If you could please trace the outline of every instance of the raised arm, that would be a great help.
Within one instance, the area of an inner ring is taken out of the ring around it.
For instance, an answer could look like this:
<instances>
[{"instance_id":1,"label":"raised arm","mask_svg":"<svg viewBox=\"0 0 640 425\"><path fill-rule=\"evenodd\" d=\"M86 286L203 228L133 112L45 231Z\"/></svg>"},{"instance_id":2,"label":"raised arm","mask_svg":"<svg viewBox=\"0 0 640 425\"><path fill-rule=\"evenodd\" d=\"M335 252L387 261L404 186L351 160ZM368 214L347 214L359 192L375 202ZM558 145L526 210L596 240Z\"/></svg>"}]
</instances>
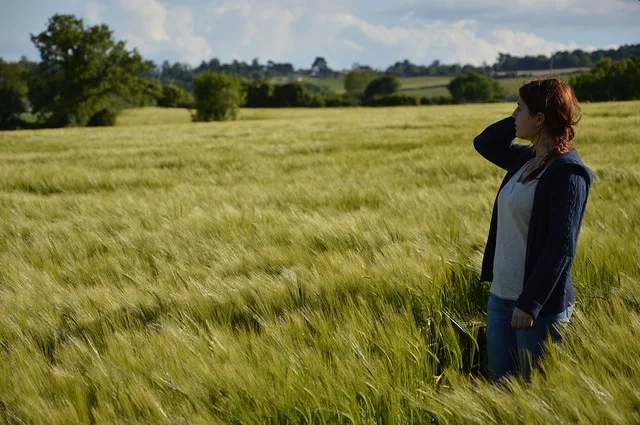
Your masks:
<instances>
[{"instance_id":1,"label":"raised arm","mask_svg":"<svg viewBox=\"0 0 640 425\"><path fill-rule=\"evenodd\" d=\"M508 117L491 125L474 138L473 144L477 152L494 164L508 171L522 154L530 152L530 148L524 145L513 143L515 136L515 121L513 117Z\"/></svg>"}]
</instances>

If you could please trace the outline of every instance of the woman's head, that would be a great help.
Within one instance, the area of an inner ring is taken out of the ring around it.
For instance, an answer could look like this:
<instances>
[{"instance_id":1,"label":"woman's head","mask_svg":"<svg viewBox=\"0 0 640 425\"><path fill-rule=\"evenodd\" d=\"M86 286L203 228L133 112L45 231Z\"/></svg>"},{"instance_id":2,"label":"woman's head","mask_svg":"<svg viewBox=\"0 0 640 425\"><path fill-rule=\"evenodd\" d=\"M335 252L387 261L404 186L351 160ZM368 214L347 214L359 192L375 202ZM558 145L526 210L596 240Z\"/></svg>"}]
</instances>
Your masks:
<instances>
[{"instance_id":1,"label":"woman's head","mask_svg":"<svg viewBox=\"0 0 640 425\"><path fill-rule=\"evenodd\" d=\"M581 117L581 109L571 87L563 81L557 78L549 78L532 81L522 86L519 90L518 108L514 112L513 116L516 121L516 137L532 141L534 145L545 139L549 142L548 150L556 154L564 154L573 148L572 143L575 133L573 126L577 124Z\"/></svg>"}]
</instances>

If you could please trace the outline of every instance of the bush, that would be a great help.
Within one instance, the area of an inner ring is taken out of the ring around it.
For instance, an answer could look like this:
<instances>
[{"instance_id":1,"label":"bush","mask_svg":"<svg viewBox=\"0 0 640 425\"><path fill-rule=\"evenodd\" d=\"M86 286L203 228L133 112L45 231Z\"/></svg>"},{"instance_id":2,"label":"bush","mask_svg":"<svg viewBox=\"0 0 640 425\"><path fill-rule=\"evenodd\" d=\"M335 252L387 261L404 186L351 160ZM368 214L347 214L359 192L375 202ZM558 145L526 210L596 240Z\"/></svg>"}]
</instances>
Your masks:
<instances>
[{"instance_id":1,"label":"bush","mask_svg":"<svg viewBox=\"0 0 640 425\"><path fill-rule=\"evenodd\" d=\"M353 97L362 97L367 87L376 77L376 75L374 71L366 69L356 69L351 71L345 76L344 81L344 87L347 93Z\"/></svg>"},{"instance_id":2,"label":"bush","mask_svg":"<svg viewBox=\"0 0 640 425\"><path fill-rule=\"evenodd\" d=\"M297 82L293 82L282 85L275 86L272 105L276 107L320 107L324 106L324 99L319 95L312 92L305 86Z\"/></svg>"},{"instance_id":3,"label":"bush","mask_svg":"<svg viewBox=\"0 0 640 425\"><path fill-rule=\"evenodd\" d=\"M242 88L242 82L238 76L228 74L208 72L205 72L198 75L195 79L193 84L195 99L196 113L193 117L193 121L219 121L223 120L236 119L239 108L245 102L245 94Z\"/></svg>"},{"instance_id":4,"label":"bush","mask_svg":"<svg viewBox=\"0 0 640 425\"><path fill-rule=\"evenodd\" d=\"M423 105L439 105L452 104L454 100L450 97L443 96L433 97L427 97L425 96L420 99L420 104Z\"/></svg>"},{"instance_id":5,"label":"bush","mask_svg":"<svg viewBox=\"0 0 640 425\"><path fill-rule=\"evenodd\" d=\"M256 81L244 82L244 90L246 94L246 101L244 106L250 108L264 108L273 106L273 100L274 86L266 80L260 80Z\"/></svg>"},{"instance_id":6,"label":"bush","mask_svg":"<svg viewBox=\"0 0 640 425\"><path fill-rule=\"evenodd\" d=\"M360 101L356 98L347 94L330 93L324 97L324 103L326 107L351 107L360 105Z\"/></svg>"},{"instance_id":7,"label":"bush","mask_svg":"<svg viewBox=\"0 0 640 425\"><path fill-rule=\"evenodd\" d=\"M365 105L370 106L416 106L420 104L420 100L415 96L408 95L399 93L393 93L395 94L380 96L375 96L372 98L365 101Z\"/></svg>"},{"instance_id":8,"label":"bush","mask_svg":"<svg viewBox=\"0 0 640 425\"><path fill-rule=\"evenodd\" d=\"M400 87L400 83L397 78L388 76L377 78L370 82L367 86L364 93L364 97L366 100L371 99L375 96L383 96L390 95L398 91Z\"/></svg>"},{"instance_id":9,"label":"bush","mask_svg":"<svg viewBox=\"0 0 640 425\"><path fill-rule=\"evenodd\" d=\"M496 81L484 75L474 72L470 72L459 76L452 80L447 87L450 92L455 103L479 102L493 102L503 100L505 94L501 85Z\"/></svg>"},{"instance_id":10,"label":"bush","mask_svg":"<svg viewBox=\"0 0 640 425\"><path fill-rule=\"evenodd\" d=\"M133 85L137 85L137 89L133 90L127 102L128 106L139 107L156 106L161 98L163 93L162 88L162 84L156 80L151 78L139 78L137 82L133 83Z\"/></svg>"},{"instance_id":11,"label":"bush","mask_svg":"<svg viewBox=\"0 0 640 425\"><path fill-rule=\"evenodd\" d=\"M97 127L114 126L116 122L117 116L117 112L110 108L106 108L99 111L92 116L90 118L86 126L93 127Z\"/></svg>"},{"instance_id":12,"label":"bush","mask_svg":"<svg viewBox=\"0 0 640 425\"><path fill-rule=\"evenodd\" d=\"M600 61L596 65L590 72L571 77L569 83L572 87L575 93L576 97L582 101L616 101L640 99L640 55L637 56L623 59L617 62L607 58Z\"/></svg>"},{"instance_id":13,"label":"bush","mask_svg":"<svg viewBox=\"0 0 640 425\"><path fill-rule=\"evenodd\" d=\"M161 107L174 108L192 108L194 105L194 96L182 87L182 86L172 83L162 85L162 93L156 104Z\"/></svg>"}]
</instances>

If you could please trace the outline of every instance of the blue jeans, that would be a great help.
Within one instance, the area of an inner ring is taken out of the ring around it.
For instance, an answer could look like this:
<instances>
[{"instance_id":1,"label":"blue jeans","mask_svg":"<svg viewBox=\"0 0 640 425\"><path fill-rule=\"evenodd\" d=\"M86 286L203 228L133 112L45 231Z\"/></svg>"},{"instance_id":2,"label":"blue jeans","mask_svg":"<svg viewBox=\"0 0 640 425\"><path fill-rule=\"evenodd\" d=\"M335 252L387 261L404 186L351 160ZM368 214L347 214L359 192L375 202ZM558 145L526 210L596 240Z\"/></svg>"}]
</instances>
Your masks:
<instances>
[{"instance_id":1,"label":"blue jeans","mask_svg":"<svg viewBox=\"0 0 640 425\"><path fill-rule=\"evenodd\" d=\"M529 381L532 368L537 366L542 353L543 344L549 334L554 342L561 341L561 326L569 322L573 309L571 305L564 311L556 315L540 316L535 320L533 328L512 329L511 322L515 301L500 298L490 293L487 309L487 326L486 331L488 367L491 380L496 382L509 375L514 375L519 371L525 379Z\"/></svg>"}]
</instances>

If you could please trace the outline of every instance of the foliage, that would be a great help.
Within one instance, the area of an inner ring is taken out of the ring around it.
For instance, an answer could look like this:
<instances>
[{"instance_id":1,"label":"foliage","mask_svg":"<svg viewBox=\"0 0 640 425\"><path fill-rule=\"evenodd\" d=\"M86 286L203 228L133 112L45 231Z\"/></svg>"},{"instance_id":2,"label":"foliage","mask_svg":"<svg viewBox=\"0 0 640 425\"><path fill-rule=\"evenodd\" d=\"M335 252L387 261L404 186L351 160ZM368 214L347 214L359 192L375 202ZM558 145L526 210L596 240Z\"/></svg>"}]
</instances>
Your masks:
<instances>
[{"instance_id":1,"label":"foliage","mask_svg":"<svg viewBox=\"0 0 640 425\"><path fill-rule=\"evenodd\" d=\"M381 96L390 95L398 91L401 85L398 79L394 77L388 76L384 76L375 79L370 82L367 86L364 92L364 99L367 100L372 98L375 96Z\"/></svg>"},{"instance_id":2,"label":"foliage","mask_svg":"<svg viewBox=\"0 0 640 425\"><path fill-rule=\"evenodd\" d=\"M118 112L111 109L106 108L99 111L92 116L89 120L87 124L88 127L95 127L114 126L116 123Z\"/></svg>"},{"instance_id":3,"label":"foliage","mask_svg":"<svg viewBox=\"0 0 640 425\"><path fill-rule=\"evenodd\" d=\"M610 59L604 59L599 62L591 72L571 77L570 83L578 99L582 101L602 101L629 100L640 99L640 53L637 56L614 62Z\"/></svg>"},{"instance_id":4,"label":"foliage","mask_svg":"<svg viewBox=\"0 0 640 425\"><path fill-rule=\"evenodd\" d=\"M233 120L237 118L238 110L245 100L245 94L242 88L242 82L240 78L234 75L219 73L205 72L198 75L195 79L193 84L195 101L196 113L194 117L194 121L216 121Z\"/></svg>"},{"instance_id":5,"label":"foliage","mask_svg":"<svg viewBox=\"0 0 640 425\"><path fill-rule=\"evenodd\" d=\"M156 104L161 107L176 108L189 108L193 107L195 101L193 95L181 86L174 83L162 84L162 93Z\"/></svg>"},{"instance_id":6,"label":"foliage","mask_svg":"<svg viewBox=\"0 0 640 425\"><path fill-rule=\"evenodd\" d=\"M428 97L424 96L420 98L420 104L423 105L439 105L452 104L454 100L450 97L443 96L433 97Z\"/></svg>"},{"instance_id":7,"label":"foliage","mask_svg":"<svg viewBox=\"0 0 640 425\"><path fill-rule=\"evenodd\" d=\"M351 107L360 105L359 100L345 93L343 94L330 93L324 96L324 105L327 107Z\"/></svg>"},{"instance_id":8,"label":"foliage","mask_svg":"<svg viewBox=\"0 0 640 425\"><path fill-rule=\"evenodd\" d=\"M163 89L162 85L158 80L151 78L139 78L134 83L137 87L132 91L129 102L129 105L136 107L156 106L163 94Z\"/></svg>"},{"instance_id":9,"label":"foliage","mask_svg":"<svg viewBox=\"0 0 640 425\"><path fill-rule=\"evenodd\" d=\"M439 76L449 76L458 75L460 72L477 71L487 72L488 66L476 68L468 64L463 66L459 64L441 64L439 60L434 60L429 66L414 64L405 59L404 61L396 63L386 69L385 75L399 77Z\"/></svg>"},{"instance_id":10,"label":"foliage","mask_svg":"<svg viewBox=\"0 0 640 425\"><path fill-rule=\"evenodd\" d=\"M387 95L377 95L365 101L365 105L370 106L415 106L420 104L420 100L418 97L401 93L395 93Z\"/></svg>"},{"instance_id":11,"label":"foliage","mask_svg":"<svg viewBox=\"0 0 640 425\"><path fill-rule=\"evenodd\" d=\"M271 107L273 102L274 85L266 80L258 80L256 81L252 81L244 82L244 89L246 93L246 100L245 107L254 108L262 108Z\"/></svg>"},{"instance_id":12,"label":"foliage","mask_svg":"<svg viewBox=\"0 0 640 425\"><path fill-rule=\"evenodd\" d=\"M316 57L312 65L310 70L312 75L316 74L315 75L319 77L333 77L336 73L333 72L329 66L327 60L323 57Z\"/></svg>"},{"instance_id":13,"label":"foliage","mask_svg":"<svg viewBox=\"0 0 640 425\"><path fill-rule=\"evenodd\" d=\"M136 98L144 87L139 83L137 74L147 69L148 65L136 50L128 51L124 42L114 42L112 31L104 24L85 28L82 20L70 15L60 15L56 14L49 21L47 29L38 35L32 35L31 39L41 56L37 75L29 89L29 96L34 112L48 118L47 124L55 127L70 126L84 126L94 114L104 109L117 110L128 104L135 103Z\"/></svg>"},{"instance_id":14,"label":"foliage","mask_svg":"<svg viewBox=\"0 0 640 425\"><path fill-rule=\"evenodd\" d=\"M496 81L484 75L475 72L471 72L457 77L450 82L447 87L455 103L492 102L502 100L505 96L503 87Z\"/></svg>"},{"instance_id":15,"label":"foliage","mask_svg":"<svg viewBox=\"0 0 640 425\"><path fill-rule=\"evenodd\" d=\"M28 81L30 77L30 70L26 67L19 63L6 63L0 58L0 129L10 129L14 128L20 124L20 115L28 110L27 100L28 88Z\"/></svg>"},{"instance_id":16,"label":"foliage","mask_svg":"<svg viewBox=\"0 0 640 425\"><path fill-rule=\"evenodd\" d=\"M508 54L500 53L493 68L496 71L540 70L549 70L566 68L585 67L590 67L597 63L603 59L608 58L614 61L632 57L640 54L640 44L634 45L624 45L614 49L600 49L588 52L578 49L571 51L564 51L556 52L549 56L542 55L518 57Z\"/></svg>"},{"instance_id":17,"label":"foliage","mask_svg":"<svg viewBox=\"0 0 640 425\"><path fill-rule=\"evenodd\" d=\"M354 69L347 73L344 78L344 88L349 95L360 98L364 96L365 88L376 78L376 74L374 71L365 69Z\"/></svg>"},{"instance_id":18,"label":"foliage","mask_svg":"<svg viewBox=\"0 0 640 425\"><path fill-rule=\"evenodd\" d=\"M272 105L276 107L320 107L324 106L324 102L321 96L311 91L306 85L299 82L291 82L286 84L278 85L274 88Z\"/></svg>"}]
</instances>

